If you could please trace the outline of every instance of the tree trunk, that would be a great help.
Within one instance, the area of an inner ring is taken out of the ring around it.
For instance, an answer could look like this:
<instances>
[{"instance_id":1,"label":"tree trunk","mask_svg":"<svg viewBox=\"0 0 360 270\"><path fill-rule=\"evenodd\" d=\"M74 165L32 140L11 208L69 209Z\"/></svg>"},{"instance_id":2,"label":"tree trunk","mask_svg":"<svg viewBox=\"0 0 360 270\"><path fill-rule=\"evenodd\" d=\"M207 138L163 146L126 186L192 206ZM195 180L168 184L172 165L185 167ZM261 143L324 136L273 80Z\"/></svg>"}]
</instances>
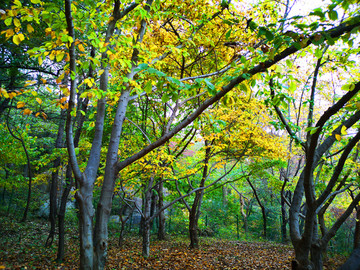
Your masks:
<instances>
[{"instance_id":1,"label":"tree trunk","mask_svg":"<svg viewBox=\"0 0 360 270\"><path fill-rule=\"evenodd\" d=\"M246 235L248 232L248 228L247 215L244 209L245 204L244 199L244 198L241 194L240 198L240 202L241 214L243 218L244 230Z\"/></svg>"},{"instance_id":2,"label":"tree trunk","mask_svg":"<svg viewBox=\"0 0 360 270\"><path fill-rule=\"evenodd\" d=\"M7 212L6 216L9 216L10 212L10 210L12 202L14 190L15 186L13 184L10 194L10 196L8 205Z\"/></svg>"},{"instance_id":3,"label":"tree trunk","mask_svg":"<svg viewBox=\"0 0 360 270\"><path fill-rule=\"evenodd\" d=\"M198 220L200 213L200 208L203 195L203 190L199 190L195 192L195 198L189 213L189 228L190 244L190 248L198 248L199 246L198 233ZM210 147L208 147L209 143L206 139L205 142L205 154L203 171L202 176L199 187L201 188L205 186L205 183L208 172L208 164L210 157Z\"/></svg>"},{"instance_id":4,"label":"tree trunk","mask_svg":"<svg viewBox=\"0 0 360 270\"><path fill-rule=\"evenodd\" d=\"M199 248L198 233L197 231L198 227L196 216L198 203L199 203L200 195L200 191L197 191L195 197L190 213L189 214L189 228L190 244L190 248Z\"/></svg>"},{"instance_id":5,"label":"tree trunk","mask_svg":"<svg viewBox=\"0 0 360 270\"><path fill-rule=\"evenodd\" d=\"M65 223L66 206L69 194L73 184L73 180L70 165L67 166L66 175L66 186L62 194L60 207L58 215L58 228L59 232L58 247L57 259L56 260L57 262L61 262L64 260L65 248Z\"/></svg>"},{"instance_id":6,"label":"tree trunk","mask_svg":"<svg viewBox=\"0 0 360 270\"><path fill-rule=\"evenodd\" d=\"M144 216L143 222L142 237L143 235L142 253L143 257L147 258L149 256L150 246L150 223L151 201L153 190L152 192L153 182L154 181L153 177L150 177L148 184L144 193L145 193L144 200L144 207L143 218Z\"/></svg>"},{"instance_id":7,"label":"tree trunk","mask_svg":"<svg viewBox=\"0 0 360 270\"><path fill-rule=\"evenodd\" d=\"M52 244L54 239L56 226L57 203L57 197L58 179L59 167L61 162L61 158L59 157L57 158L56 158L53 164L53 168L55 169L55 172L52 172L51 184L50 191L50 199L49 197L50 205L50 211L49 215L50 227L50 232L45 244L46 247L50 247ZM64 129L63 110L60 116L61 118L58 129L57 136L55 143L55 148L61 148L63 143L62 144L63 139Z\"/></svg>"},{"instance_id":8,"label":"tree trunk","mask_svg":"<svg viewBox=\"0 0 360 270\"><path fill-rule=\"evenodd\" d=\"M356 220L354 236L354 249L356 249L360 247L360 208L359 204L356 208Z\"/></svg>"},{"instance_id":9,"label":"tree trunk","mask_svg":"<svg viewBox=\"0 0 360 270\"><path fill-rule=\"evenodd\" d=\"M162 210L159 214L159 219L158 236L158 240L164 240L166 239L165 220L165 212L163 211ZM163 183L162 178L159 183L158 192L159 199L158 200L158 209L162 209L164 206L164 196Z\"/></svg>"},{"instance_id":10,"label":"tree trunk","mask_svg":"<svg viewBox=\"0 0 360 270\"><path fill-rule=\"evenodd\" d=\"M150 249L150 223L148 219L145 219L142 233L143 233L142 251L142 256L145 258L149 257Z\"/></svg>"},{"instance_id":11,"label":"tree trunk","mask_svg":"<svg viewBox=\"0 0 360 270\"><path fill-rule=\"evenodd\" d=\"M49 195L50 195L49 201L50 199L50 210L49 215L50 227L50 231L47 239L45 245L45 247L50 247L52 244L54 239L56 227L56 223L57 205L57 197L58 177L58 167L60 164L60 158L57 158L54 162L54 168L56 168L56 172L52 172L50 191Z\"/></svg>"},{"instance_id":12,"label":"tree trunk","mask_svg":"<svg viewBox=\"0 0 360 270\"><path fill-rule=\"evenodd\" d=\"M123 222L121 222L120 232L119 239L118 243L120 248L122 247L124 241L125 229L126 222L121 221Z\"/></svg>"},{"instance_id":13,"label":"tree trunk","mask_svg":"<svg viewBox=\"0 0 360 270\"><path fill-rule=\"evenodd\" d=\"M285 196L285 194L282 194L281 197L281 218L282 216L281 229L282 241L283 243L287 243L288 242L287 231L287 224L288 220L286 208L285 199L283 196Z\"/></svg>"},{"instance_id":14,"label":"tree trunk","mask_svg":"<svg viewBox=\"0 0 360 270\"><path fill-rule=\"evenodd\" d=\"M304 245L300 242L295 245L294 244L295 256L295 262L292 263L292 270L312 270L314 269L309 259L309 249L308 249L305 247L302 246Z\"/></svg>"},{"instance_id":15,"label":"tree trunk","mask_svg":"<svg viewBox=\"0 0 360 270\"><path fill-rule=\"evenodd\" d=\"M93 269L94 254L93 233L93 225L94 209L92 204L93 200L93 186L86 181L79 188L76 194L76 198L78 202L79 206L79 223L80 245L80 269Z\"/></svg>"},{"instance_id":16,"label":"tree trunk","mask_svg":"<svg viewBox=\"0 0 360 270\"><path fill-rule=\"evenodd\" d=\"M315 270L322 270L323 268L323 250L319 244L315 242L315 243L312 244L311 249L310 256L311 254L311 261Z\"/></svg>"},{"instance_id":17,"label":"tree trunk","mask_svg":"<svg viewBox=\"0 0 360 270\"><path fill-rule=\"evenodd\" d=\"M249 178L247 177L246 179L250 186L260 207L261 209L263 220L263 234L264 238L267 238L267 224L266 209L262 202L261 201L255 188Z\"/></svg>"}]
</instances>

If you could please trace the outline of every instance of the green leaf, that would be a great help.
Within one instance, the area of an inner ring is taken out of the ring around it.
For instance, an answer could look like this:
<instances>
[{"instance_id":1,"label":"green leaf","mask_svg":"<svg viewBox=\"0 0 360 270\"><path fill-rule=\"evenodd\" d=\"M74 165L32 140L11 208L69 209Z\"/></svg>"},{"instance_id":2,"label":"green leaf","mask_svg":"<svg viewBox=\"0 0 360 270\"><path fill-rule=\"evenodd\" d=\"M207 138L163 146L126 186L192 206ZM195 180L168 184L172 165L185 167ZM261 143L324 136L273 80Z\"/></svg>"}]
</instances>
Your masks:
<instances>
[{"instance_id":1,"label":"green leaf","mask_svg":"<svg viewBox=\"0 0 360 270\"><path fill-rule=\"evenodd\" d=\"M265 36L267 40L269 40L270 41L274 39L274 34L270 31L264 27L260 27L259 30L258 35L263 36Z\"/></svg>"},{"instance_id":2,"label":"green leaf","mask_svg":"<svg viewBox=\"0 0 360 270\"><path fill-rule=\"evenodd\" d=\"M208 79L204 79L204 81L207 87L208 91L211 95L215 95L216 94L215 85L212 84Z\"/></svg>"},{"instance_id":3,"label":"green leaf","mask_svg":"<svg viewBox=\"0 0 360 270\"><path fill-rule=\"evenodd\" d=\"M135 70L135 72L137 72L147 69L149 67L148 64L144 63L140 64Z\"/></svg>"},{"instance_id":4,"label":"green leaf","mask_svg":"<svg viewBox=\"0 0 360 270\"><path fill-rule=\"evenodd\" d=\"M230 37L232 30L231 28L226 34L225 37L227 41Z\"/></svg>"},{"instance_id":5,"label":"green leaf","mask_svg":"<svg viewBox=\"0 0 360 270\"><path fill-rule=\"evenodd\" d=\"M167 80L172 83L177 85L181 85L181 84L180 80L172 77L166 77Z\"/></svg>"},{"instance_id":6,"label":"green leaf","mask_svg":"<svg viewBox=\"0 0 360 270\"><path fill-rule=\"evenodd\" d=\"M305 132L310 132L310 135L314 135L312 134L316 133L319 128L320 127L309 127L305 129Z\"/></svg>"},{"instance_id":7,"label":"green leaf","mask_svg":"<svg viewBox=\"0 0 360 270\"><path fill-rule=\"evenodd\" d=\"M170 100L169 96L165 93L164 93L161 98L162 102L165 103Z\"/></svg>"},{"instance_id":8,"label":"green leaf","mask_svg":"<svg viewBox=\"0 0 360 270\"><path fill-rule=\"evenodd\" d=\"M337 11L333 10L330 10L328 14L330 19L333 20L337 20L338 19L338 15Z\"/></svg>"},{"instance_id":9,"label":"green leaf","mask_svg":"<svg viewBox=\"0 0 360 270\"><path fill-rule=\"evenodd\" d=\"M318 47L315 51L315 57L318 58L318 59L322 57L322 50L319 48Z\"/></svg>"},{"instance_id":10,"label":"green leaf","mask_svg":"<svg viewBox=\"0 0 360 270\"><path fill-rule=\"evenodd\" d=\"M148 68L147 71L149 74L154 74L160 77L165 77L166 75L166 74L156 69L152 68Z\"/></svg>"},{"instance_id":11,"label":"green leaf","mask_svg":"<svg viewBox=\"0 0 360 270\"><path fill-rule=\"evenodd\" d=\"M301 44L297 42L294 42L293 45L297 50L301 50L302 48Z\"/></svg>"},{"instance_id":12,"label":"green leaf","mask_svg":"<svg viewBox=\"0 0 360 270\"><path fill-rule=\"evenodd\" d=\"M349 84L346 84L341 87L342 90L346 91L350 91L354 90L355 86L355 84L351 84L353 83Z\"/></svg>"},{"instance_id":13,"label":"green leaf","mask_svg":"<svg viewBox=\"0 0 360 270\"><path fill-rule=\"evenodd\" d=\"M152 83L153 82L149 81L145 84L144 89L144 91L148 94L150 94L152 91Z\"/></svg>"}]
</instances>

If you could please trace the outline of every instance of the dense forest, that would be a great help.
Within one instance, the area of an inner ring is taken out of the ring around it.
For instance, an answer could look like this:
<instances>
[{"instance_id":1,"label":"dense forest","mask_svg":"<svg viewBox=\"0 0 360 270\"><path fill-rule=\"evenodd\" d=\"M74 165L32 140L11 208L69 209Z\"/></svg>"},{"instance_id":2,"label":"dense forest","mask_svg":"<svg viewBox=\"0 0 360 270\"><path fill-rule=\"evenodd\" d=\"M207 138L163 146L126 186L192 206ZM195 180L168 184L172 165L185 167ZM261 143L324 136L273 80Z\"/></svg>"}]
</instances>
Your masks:
<instances>
[{"instance_id":1,"label":"dense forest","mask_svg":"<svg viewBox=\"0 0 360 270\"><path fill-rule=\"evenodd\" d=\"M52 252L46 254L60 266L70 255L80 269L119 269L128 263L124 256L131 245L139 246L140 253L131 258L146 268L146 262L156 262L149 269L200 269L196 259L176 268L164 265L164 261L184 256L171 250L186 241L187 253L206 258L211 245L228 247L212 266L202 263L203 268L214 269L287 269L282 266L266 266L261 260L283 260L292 269L333 269L329 263L336 254L347 256L353 253L342 269L359 269L356 254L360 252L359 142L360 138L360 71L359 58L360 5L358 0L305 1L297 0L242 1L105 0L101 1L43 0L3 0L0 9L0 232L0 269L16 267L8 261L11 235L19 233L16 243L25 241L24 254L37 244ZM259 244L284 254L278 258L274 255L254 256ZM245 266L239 258L253 256L253 261ZM39 230L43 240L29 240Z\"/></svg>"}]
</instances>

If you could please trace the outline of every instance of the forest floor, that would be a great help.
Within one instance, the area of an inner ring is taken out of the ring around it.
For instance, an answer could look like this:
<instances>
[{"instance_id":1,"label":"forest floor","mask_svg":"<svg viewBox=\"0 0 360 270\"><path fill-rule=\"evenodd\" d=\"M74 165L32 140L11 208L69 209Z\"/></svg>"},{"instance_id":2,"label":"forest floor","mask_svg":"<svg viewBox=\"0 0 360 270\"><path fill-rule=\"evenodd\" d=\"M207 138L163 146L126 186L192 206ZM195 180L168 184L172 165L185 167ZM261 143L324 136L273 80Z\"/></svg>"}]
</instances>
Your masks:
<instances>
[{"instance_id":1,"label":"forest floor","mask_svg":"<svg viewBox=\"0 0 360 270\"><path fill-rule=\"evenodd\" d=\"M130 237L126 239L122 247L119 247L117 239L112 236L110 240L106 269L245 269L291 269L291 261L294 256L291 246L267 242L250 242L223 240L212 238L200 238L200 247L194 251L189 249L189 240L184 237L171 236L167 241L158 241L154 239L151 243L149 258L145 259L141 256L141 239L137 237ZM55 263L56 253L56 242L49 249L44 246L50 227L43 221L38 221L19 223L8 219L0 218L0 269L77 269L79 264L79 252L78 248L79 240L75 230L69 230L67 236L66 257L63 263ZM344 257L337 257L328 259L323 269L336 269L344 261Z\"/></svg>"}]
</instances>

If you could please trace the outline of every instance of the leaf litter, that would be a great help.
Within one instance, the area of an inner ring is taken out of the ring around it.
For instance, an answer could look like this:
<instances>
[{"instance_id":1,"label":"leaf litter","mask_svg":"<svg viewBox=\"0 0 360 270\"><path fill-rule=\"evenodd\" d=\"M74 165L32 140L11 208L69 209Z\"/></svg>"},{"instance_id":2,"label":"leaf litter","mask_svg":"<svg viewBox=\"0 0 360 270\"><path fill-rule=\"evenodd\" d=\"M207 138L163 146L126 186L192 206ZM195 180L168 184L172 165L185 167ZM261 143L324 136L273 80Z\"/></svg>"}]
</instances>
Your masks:
<instances>
[{"instance_id":1,"label":"leaf litter","mask_svg":"<svg viewBox=\"0 0 360 270\"><path fill-rule=\"evenodd\" d=\"M286 245L270 242L250 242L223 240L215 238L200 238L200 247L196 249L189 249L189 240L184 237L169 236L168 240L160 241L153 237L150 247L150 255L147 259L141 256L141 237L130 237L126 238L121 248L118 244L118 239L112 236L109 240L108 260L105 269L161 269L165 270L196 269L240 269L244 270L267 269L291 269L291 262L294 258L294 253L291 245ZM56 242L49 248L44 247L50 226L45 223L41 224L37 222L22 224L10 223L0 219L0 269L77 269L79 264L79 240L75 230L69 231L66 237L65 260L61 263L55 262L57 249ZM325 270L334 270L344 261L344 257L335 257L329 259L324 265Z\"/></svg>"}]
</instances>

